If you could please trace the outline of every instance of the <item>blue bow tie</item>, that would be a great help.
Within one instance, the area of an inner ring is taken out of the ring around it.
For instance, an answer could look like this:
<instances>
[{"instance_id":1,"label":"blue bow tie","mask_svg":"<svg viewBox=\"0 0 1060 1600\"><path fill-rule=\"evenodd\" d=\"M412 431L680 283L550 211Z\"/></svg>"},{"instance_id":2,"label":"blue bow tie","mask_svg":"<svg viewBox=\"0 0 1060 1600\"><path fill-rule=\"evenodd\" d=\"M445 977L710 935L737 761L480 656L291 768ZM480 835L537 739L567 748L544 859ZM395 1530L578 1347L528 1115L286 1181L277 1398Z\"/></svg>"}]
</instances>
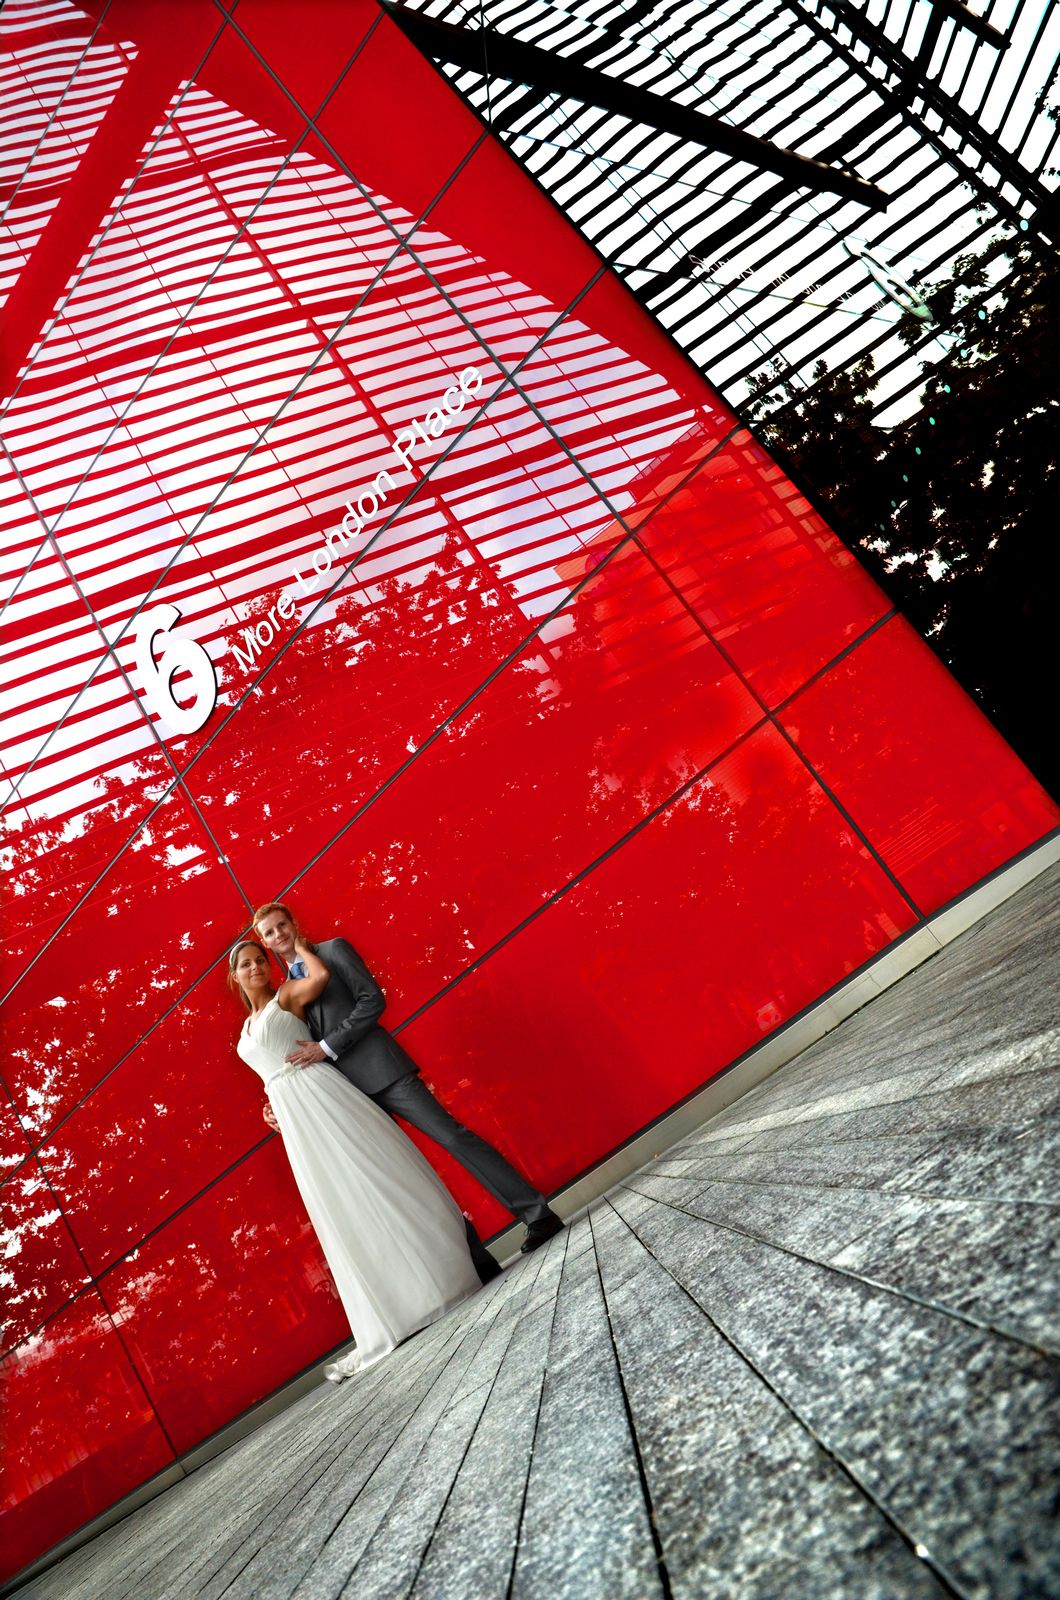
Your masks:
<instances>
[{"instance_id":1,"label":"blue bow tie","mask_svg":"<svg viewBox=\"0 0 1060 1600\"><path fill-rule=\"evenodd\" d=\"M299 979L307 976L307 969L304 961L298 958L289 968L289 976L294 979Z\"/></svg>"}]
</instances>

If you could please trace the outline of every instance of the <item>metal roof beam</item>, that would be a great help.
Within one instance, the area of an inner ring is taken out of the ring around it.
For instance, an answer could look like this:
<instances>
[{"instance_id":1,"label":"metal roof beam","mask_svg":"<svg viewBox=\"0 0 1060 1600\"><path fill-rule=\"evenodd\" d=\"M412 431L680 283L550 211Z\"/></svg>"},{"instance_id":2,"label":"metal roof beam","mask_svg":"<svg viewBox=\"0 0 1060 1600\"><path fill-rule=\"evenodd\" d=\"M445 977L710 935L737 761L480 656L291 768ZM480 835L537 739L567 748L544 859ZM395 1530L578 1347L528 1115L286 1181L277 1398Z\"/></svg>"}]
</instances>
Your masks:
<instances>
[{"instance_id":1,"label":"metal roof beam","mask_svg":"<svg viewBox=\"0 0 1060 1600\"><path fill-rule=\"evenodd\" d=\"M587 104L727 155L774 174L797 187L838 195L876 210L886 207L889 196L875 185L851 173L770 143L715 117L668 100L571 59L524 43L509 35L486 29L469 30L442 22L389 0L380 1L408 38L425 54L488 76L493 75Z\"/></svg>"}]
</instances>

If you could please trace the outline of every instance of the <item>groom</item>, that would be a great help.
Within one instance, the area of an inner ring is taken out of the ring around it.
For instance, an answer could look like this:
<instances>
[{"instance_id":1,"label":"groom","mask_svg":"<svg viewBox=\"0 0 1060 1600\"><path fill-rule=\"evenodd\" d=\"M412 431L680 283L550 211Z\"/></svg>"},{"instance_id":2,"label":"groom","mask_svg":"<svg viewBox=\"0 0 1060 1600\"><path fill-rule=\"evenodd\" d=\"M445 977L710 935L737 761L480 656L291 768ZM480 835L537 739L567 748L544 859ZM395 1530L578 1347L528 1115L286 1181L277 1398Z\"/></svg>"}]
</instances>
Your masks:
<instances>
[{"instance_id":1,"label":"groom","mask_svg":"<svg viewBox=\"0 0 1060 1600\"><path fill-rule=\"evenodd\" d=\"M356 951L343 939L335 937L315 947L332 974L323 992L306 1007L306 1021L313 1038L292 1050L287 1059L298 1067L329 1060L357 1087L393 1116L399 1116L446 1148L499 1202L527 1225L522 1253L531 1252L564 1226L543 1197L485 1140L457 1122L422 1083L416 1063L377 1021L386 1006L384 996ZM306 975L294 947L299 928L286 905L271 901L255 911L254 924L263 943L284 963L293 978ZM484 1283L500 1270L471 1225L467 1222L468 1241L474 1265ZM275 1126L267 1105L264 1120Z\"/></svg>"}]
</instances>

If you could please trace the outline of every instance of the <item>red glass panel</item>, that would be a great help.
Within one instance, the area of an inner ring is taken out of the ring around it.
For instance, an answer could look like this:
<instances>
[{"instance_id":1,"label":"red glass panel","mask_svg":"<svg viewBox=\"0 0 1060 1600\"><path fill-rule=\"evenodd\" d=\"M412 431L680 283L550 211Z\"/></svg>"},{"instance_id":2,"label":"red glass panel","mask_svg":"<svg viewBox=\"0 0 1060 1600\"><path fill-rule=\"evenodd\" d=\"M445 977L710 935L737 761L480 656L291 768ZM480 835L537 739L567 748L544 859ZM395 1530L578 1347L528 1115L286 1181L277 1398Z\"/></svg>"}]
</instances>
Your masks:
<instances>
[{"instance_id":1,"label":"red glass panel","mask_svg":"<svg viewBox=\"0 0 1060 1600\"><path fill-rule=\"evenodd\" d=\"M713 454L688 478L697 458L678 445L659 475L669 496L640 530L640 538L759 695L771 706L788 696L890 608L885 597L852 556L745 431Z\"/></svg>"},{"instance_id":2,"label":"red glass panel","mask_svg":"<svg viewBox=\"0 0 1060 1600\"><path fill-rule=\"evenodd\" d=\"M275 1138L215 1185L141 1248L114 1267L101 1281L102 1295L122 1330L126 1344L178 1452L189 1448L351 1335L348 1324L297 1192L280 1140Z\"/></svg>"},{"instance_id":3,"label":"red glass panel","mask_svg":"<svg viewBox=\"0 0 1060 1600\"><path fill-rule=\"evenodd\" d=\"M520 387L531 397L543 418L631 526L643 521L647 512L669 488L676 473L685 477L735 426L735 416L696 374L678 372L676 358L659 330L646 331L647 318L619 286L601 280L578 304L517 373Z\"/></svg>"},{"instance_id":4,"label":"red glass panel","mask_svg":"<svg viewBox=\"0 0 1060 1600\"><path fill-rule=\"evenodd\" d=\"M59 1206L36 1161L30 1157L0 1187L0 1235L3 1239L3 1254L0 1258L0 1344L6 1350L31 1332L89 1281Z\"/></svg>"},{"instance_id":5,"label":"red glass panel","mask_svg":"<svg viewBox=\"0 0 1060 1600\"><path fill-rule=\"evenodd\" d=\"M905 620L896 616L793 702L783 719L814 766L924 912L933 911L1060 824L1060 810Z\"/></svg>"},{"instance_id":6,"label":"red glass panel","mask_svg":"<svg viewBox=\"0 0 1060 1600\"><path fill-rule=\"evenodd\" d=\"M149 1402L96 1293L90 1289L0 1362L4 1423L4 1493L0 1518L1 1577L8 1577L173 1461L173 1456Z\"/></svg>"},{"instance_id":7,"label":"red glass panel","mask_svg":"<svg viewBox=\"0 0 1060 1600\"><path fill-rule=\"evenodd\" d=\"M914 915L776 730L768 726L753 734L685 797L634 837L403 1031L400 1038L457 1115L501 1147L544 1189L554 1189L599 1159L856 968L912 924Z\"/></svg>"},{"instance_id":8,"label":"red glass panel","mask_svg":"<svg viewBox=\"0 0 1060 1600\"><path fill-rule=\"evenodd\" d=\"M291 643L278 667L187 769L189 786L252 898L271 898L393 775L439 726L531 634L534 616L574 586L559 570L613 523L610 514L515 392L508 389L490 404L397 521L358 560L347 592ZM258 752L267 746L272 758L262 763Z\"/></svg>"},{"instance_id":9,"label":"red glass panel","mask_svg":"<svg viewBox=\"0 0 1060 1600\"><path fill-rule=\"evenodd\" d=\"M4 666L0 752L4 776L0 800L18 865L37 854L31 824L42 816L54 817L58 808L52 797L82 778L89 767L97 774L117 752L124 754L135 743L151 743L150 732L112 661L107 660L104 636L47 536L47 530L4 454L0 456L0 506L11 547L5 551L0 646ZM20 901L19 931L33 919L33 909L24 902L32 886L20 877L9 892ZM31 453L47 456L48 438L27 439ZM78 799L88 808L83 790Z\"/></svg>"},{"instance_id":10,"label":"red glass panel","mask_svg":"<svg viewBox=\"0 0 1060 1600\"><path fill-rule=\"evenodd\" d=\"M703 418L714 414L721 424L712 431L718 436L736 423L736 418L724 401L655 320L643 310L627 287L610 272L597 281L572 309L571 316L593 331L602 341L627 353L631 360L660 376L671 391L696 408Z\"/></svg>"},{"instance_id":11,"label":"red glass panel","mask_svg":"<svg viewBox=\"0 0 1060 1600\"><path fill-rule=\"evenodd\" d=\"M481 124L391 20L384 16L358 53L316 123L356 178L371 190L403 233L429 204L482 133ZM291 5L292 27L297 26L297 5ZM336 59L336 74L345 63Z\"/></svg>"},{"instance_id":12,"label":"red glass panel","mask_svg":"<svg viewBox=\"0 0 1060 1600\"><path fill-rule=\"evenodd\" d=\"M193 75L212 39L221 32L222 14L207 0L184 0L179 28L174 28L168 8L144 5L138 0L117 0L108 8L107 27L99 33L103 68L97 90L102 117L83 156L69 165L47 224L30 252L31 270L22 270L7 299L5 337L0 355L0 393L10 394L22 368L89 248L98 242L99 227L111 204L140 164L144 148L158 128L183 80ZM43 64L30 36L14 34L8 51L19 53L20 43L35 66ZM130 22L137 29L142 43L130 68L122 42L128 40ZM51 363L48 354L33 359L33 386L46 375ZM31 205L37 200L36 185L30 185L22 201ZM117 69L119 59L126 69L123 77ZM105 48L110 40L115 44L113 54Z\"/></svg>"},{"instance_id":13,"label":"red glass panel","mask_svg":"<svg viewBox=\"0 0 1060 1600\"><path fill-rule=\"evenodd\" d=\"M217 957L246 919L246 906L191 809L176 792L160 806L37 959L22 971L5 1006L10 1089L28 1128L37 1136L52 1127L184 992Z\"/></svg>"},{"instance_id":14,"label":"red glass panel","mask_svg":"<svg viewBox=\"0 0 1060 1600\"><path fill-rule=\"evenodd\" d=\"M569 607L480 693L301 877L291 894L301 920L320 937L342 931L385 981L391 1027L475 960L718 756L759 718L758 708L680 600L637 551L619 552L595 571ZM576 583L593 557L567 560L567 582Z\"/></svg>"},{"instance_id":15,"label":"red glass panel","mask_svg":"<svg viewBox=\"0 0 1060 1600\"><path fill-rule=\"evenodd\" d=\"M262 1119L263 1096L259 1079L236 1057L234 1043L245 1012L224 982L224 968L214 968L103 1083L40 1150L40 1157L77 1239L95 1273L151 1231L269 1133Z\"/></svg>"},{"instance_id":16,"label":"red glass panel","mask_svg":"<svg viewBox=\"0 0 1060 1600\"><path fill-rule=\"evenodd\" d=\"M4 1180L25 1161L30 1151L30 1146L14 1106L5 1090L0 1087L0 1181Z\"/></svg>"},{"instance_id":17,"label":"red glass panel","mask_svg":"<svg viewBox=\"0 0 1060 1600\"><path fill-rule=\"evenodd\" d=\"M290 92L304 111L312 115L325 99L340 72L380 14L374 0L346 0L338 7L333 0L239 0L234 18L239 32ZM292 48L292 38L297 38L297 48ZM231 90L233 100L238 92Z\"/></svg>"},{"instance_id":18,"label":"red glass panel","mask_svg":"<svg viewBox=\"0 0 1060 1600\"><path fill-rule=\"evenodd\" d=\"M80 898L103 873L174 775L112 658L106 657L100 633L52 554L35 561L4 615L5 696L4 785L7 914L0 960L0 989L13 983Z\"/></svg>"},{"instance_id":19,"label":"red glass panel","mask_svg":"<svg viewBox=\"0 0 1060 1600\"><path fill-rule=\"evenodd\" d=\"M0 304L17 282L26 261L35 250L73 172L98 134L102 122L127 73L127 62L112 40L71 7L49 21L39 10L24 19L30 26L16 33L10 5L5 25L5 95L9 105L20 107L20 142L29 159L23 172L11 172L5 183L3 213L0 219L4 264L0 269ZM42 296L43 312L51 310L50 303Z\"/></svg>"}]
</instances>

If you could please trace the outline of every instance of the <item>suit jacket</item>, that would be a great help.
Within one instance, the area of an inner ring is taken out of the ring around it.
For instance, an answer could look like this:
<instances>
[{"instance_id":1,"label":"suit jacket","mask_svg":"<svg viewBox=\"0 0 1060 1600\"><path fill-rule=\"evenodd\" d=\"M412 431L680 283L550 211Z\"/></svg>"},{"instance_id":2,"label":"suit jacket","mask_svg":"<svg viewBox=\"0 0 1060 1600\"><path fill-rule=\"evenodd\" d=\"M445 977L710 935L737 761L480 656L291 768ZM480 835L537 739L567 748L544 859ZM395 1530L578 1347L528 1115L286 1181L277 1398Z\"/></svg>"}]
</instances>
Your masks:
<instances>
[{"instance_id":1,"label":"suit jacket","mask_svg":"<svg viewBox=\"0 0 1060 1600\"><path fill-rule=\"evenodd\" d=\"M415 1062L377 1021L387 1004L382 992L356 951L342 937L323 941L314 947L330 971L330 979L321 994L305 1008L306 1020L313 1038L327 1044L334 1053L336 1065L353 1084L367 1094L377 1093L398 1079L419 1070Z\"/></svg>"}]
</instances>

